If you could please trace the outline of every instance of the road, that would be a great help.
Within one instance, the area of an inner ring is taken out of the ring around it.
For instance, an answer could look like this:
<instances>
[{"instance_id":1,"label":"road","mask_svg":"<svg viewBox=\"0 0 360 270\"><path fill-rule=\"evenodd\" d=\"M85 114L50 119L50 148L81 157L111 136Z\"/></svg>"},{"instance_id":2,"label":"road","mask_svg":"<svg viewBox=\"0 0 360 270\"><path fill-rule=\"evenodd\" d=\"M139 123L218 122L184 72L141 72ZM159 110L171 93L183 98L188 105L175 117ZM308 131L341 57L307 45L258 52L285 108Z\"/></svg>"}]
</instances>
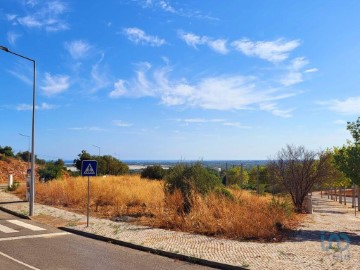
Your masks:
<instances>
[{"instance_id":1,"label":"road","mask_svg":"<svg viewBox=\"0 0 360 270\"><path fill-rule=\"evenodd\" d=\"M24 220L13 216L4 212L0 211L0 269L12 270L47 269L112 269L182 269L212 269L209 268L147 253L79 236L68 233L46 225L29 220Z\"/></svg>"}]
</instances>

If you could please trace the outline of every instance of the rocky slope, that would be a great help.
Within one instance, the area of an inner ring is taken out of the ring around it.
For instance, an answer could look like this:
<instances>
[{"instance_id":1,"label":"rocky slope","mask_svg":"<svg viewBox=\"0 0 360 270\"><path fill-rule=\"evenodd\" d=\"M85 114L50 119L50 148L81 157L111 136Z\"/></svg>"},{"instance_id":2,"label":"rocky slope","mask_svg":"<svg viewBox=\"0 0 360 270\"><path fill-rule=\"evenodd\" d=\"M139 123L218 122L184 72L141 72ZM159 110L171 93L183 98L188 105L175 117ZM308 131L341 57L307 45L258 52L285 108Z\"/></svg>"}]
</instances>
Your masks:
<instances>
[{"instance_id":1,"label":"rocky slope","mask_svg":"<svg viewBox=\"0 0 360 270\"><path fill-rule=\"evenodd\" d=\"M26 174L28 167L29 166L27 162L21 161L17 159L0 156L0 183L7 183L9 175L11 174L13 175L13 179L19 182L25 182L26 180Z\"/></svg>"}]
</instances>

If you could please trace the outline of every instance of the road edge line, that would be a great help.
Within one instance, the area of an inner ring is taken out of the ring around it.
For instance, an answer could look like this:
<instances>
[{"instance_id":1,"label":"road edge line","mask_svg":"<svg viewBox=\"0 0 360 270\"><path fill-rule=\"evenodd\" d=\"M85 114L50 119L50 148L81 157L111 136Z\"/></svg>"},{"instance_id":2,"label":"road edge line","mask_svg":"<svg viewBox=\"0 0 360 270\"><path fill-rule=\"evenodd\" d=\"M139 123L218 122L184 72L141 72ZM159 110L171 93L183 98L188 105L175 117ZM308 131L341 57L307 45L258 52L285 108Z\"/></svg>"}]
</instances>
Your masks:
<instances>
[{"instance_id":1,"label":"road edge line","mask_svg":"<svg viewBox=\"0 0 360 270\"><path fill-rule=\"evenodd\" d=\"M15 211L11 210L8 209L2 206L0 206L0 210L13 215L23 219L26 219L31 220L31 218L30 217L23 214L21 214Z\"/></svg>"}]
</instances>

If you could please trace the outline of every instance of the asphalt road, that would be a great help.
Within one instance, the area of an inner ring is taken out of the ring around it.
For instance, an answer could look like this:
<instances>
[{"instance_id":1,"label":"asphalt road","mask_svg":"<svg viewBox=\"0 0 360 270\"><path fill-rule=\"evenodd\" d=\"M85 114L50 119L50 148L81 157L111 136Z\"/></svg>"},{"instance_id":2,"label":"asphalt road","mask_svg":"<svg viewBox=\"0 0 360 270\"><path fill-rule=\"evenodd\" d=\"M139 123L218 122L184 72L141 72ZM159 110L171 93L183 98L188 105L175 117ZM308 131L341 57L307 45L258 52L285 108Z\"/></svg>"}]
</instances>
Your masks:
<instances>
[{"instance_id":1,"label":"asphalt road","mask_svg":"<svg viewBox=\"0 0 360 270\"><path fill-rule=\"evenodd\" d=\"M12 270L47 269L77 269L81 270L98 269L174 269L212 269L205 267L192 264L119 246L71 234L46 225L29 220L20 219L4 212L0 211L0 269Z\"/></svg>"}]
</instances>

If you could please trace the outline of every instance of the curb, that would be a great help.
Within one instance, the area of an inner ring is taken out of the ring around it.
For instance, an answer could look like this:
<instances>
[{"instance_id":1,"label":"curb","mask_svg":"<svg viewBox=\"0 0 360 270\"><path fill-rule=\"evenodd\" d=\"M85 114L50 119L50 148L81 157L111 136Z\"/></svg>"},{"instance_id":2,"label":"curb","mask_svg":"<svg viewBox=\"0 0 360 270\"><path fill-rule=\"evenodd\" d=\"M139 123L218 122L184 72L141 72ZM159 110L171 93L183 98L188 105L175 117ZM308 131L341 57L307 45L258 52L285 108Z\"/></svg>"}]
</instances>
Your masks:
<instances>
[{"instance_id":1,"label":"curb","mask_svg":"<svg viewBox=\"0 0 360 270\"><path fill-rule=\"evenodd\" d=\"M25 219L31 220L31 218L30 217L23 214L21 214L12 210L10 210L2 206L0 206L0 210L1 210L7 213L11 214L20 218Z\"/></svg>"},{"instance_id":2,"label":"curb","mask_svg":"<svg viewBox=\"0 0 360 270\"><path fill-rule=\"evenodd\" d=\"M231 270L241 270L248 269L241 267L207 260L190 256L183 255L161 250L139 245L111 238L98 235L77 230L65 227L58 227L58 229L72 233L78 235L89 238L106 242L142 251L147 252L158 255L191 263L209 267L218 269Z\"/></svg>"}]
</instances>

